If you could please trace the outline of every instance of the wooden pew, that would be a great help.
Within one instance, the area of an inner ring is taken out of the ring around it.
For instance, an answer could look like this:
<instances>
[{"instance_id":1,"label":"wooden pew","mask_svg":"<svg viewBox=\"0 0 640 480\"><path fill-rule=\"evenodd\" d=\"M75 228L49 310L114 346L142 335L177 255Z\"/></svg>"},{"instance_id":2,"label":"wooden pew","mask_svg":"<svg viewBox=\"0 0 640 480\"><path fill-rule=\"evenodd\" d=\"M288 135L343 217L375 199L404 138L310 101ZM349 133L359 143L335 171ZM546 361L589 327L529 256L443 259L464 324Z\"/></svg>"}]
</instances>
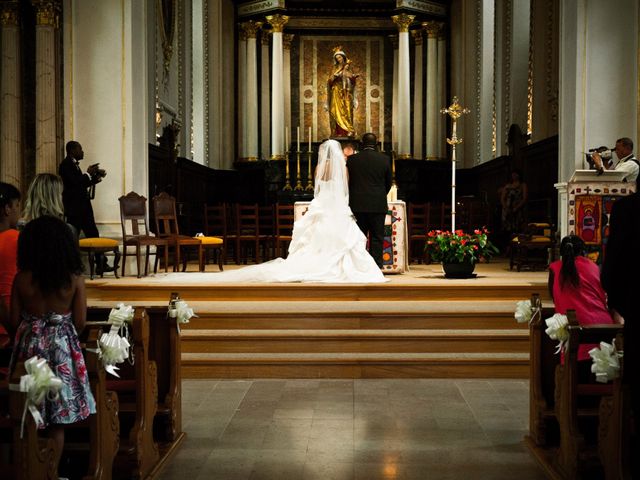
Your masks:
<instances>
[{"instance_id":1,"label":"wooden pew","mask_svg":"<svg viewBox=\"0 0 640 480\"><path fill-rule=\"evenodd\" d=\"M558 426L555 416L554 406L555 402L554 394L555 388L555 369L559 362L559 356L554 353L556 348L555 341L551 340L545 332L546 327L545 320L555 314L554 307L543 307L538 293L534 293L531 299L534 310L529 327L530 331L530 383L529 394L530 398L529 405L530 409L529 420L529 434L525 436L525 440L530 448L545 447L558 444Z\"/></svg>"},{"instance_id":2,"label":"wooden pew","mask_svg":"<svg viewBox=\"0 0 640 480\"><path fill-rule=\"evenodd\" d=\"M613 391L611 396L603 397L600 404L599 411L598 451L603 468L606 480L631 479L630 464L630 445L631 423L630 394L629 385L623 382L622 377L624 366L624 356L620 360L620 372L621 376L613 381ZM619 334L616 338L616 347L622 351L623 339Z\"/></svg>"},{"instance_id":3,"label":"wooden pew","mask_svg":"<svg viewBox=\"0 0 640 480\"><path fill-rule=\"evenodd\" d=\"M602 398L613 395L613 388L611 384L600 384L595 382L595 375L592 382L582 383L579 378L577 354L579 345L593 343L597 344L602 341L609 342L619 334L622 334L623 326L618 324L608 325L579 325L575 317L575 312L571 310L566 313L569 321L568 331L569 338L565 352L564 365L558 365L556 372L555 412L560 426L560 442L555 465L560 476L569 479L577 478L582 469L590 467L592 460L597 460L597 451L596 446L591 447L586 440L586 433L581 424L590 419L597 423L599 410L598 406Z\"/></svg>"},{"instance_id":4,"label":"wooden pew","mask_svg":"<svg viewBox=\"0 0 640 480\"><path fill-rule=\"evenodd\" d=\"M59 456L55 442L51 439L39 436L37 425L29 413L25 416L24 433L21 439L22 417L26 400L26 394L18 391L8 391L8 382L3 382L0 388L0 435L2 444L10 445L9 464L0 464L0 471L3 478L9 478L19 480L45 480L58 478L58 465L56 460ZM26 373L23 362L18 362L10 380L10 384L19 384L21 376Z\"/></svg>"},{"instance_id":5,"label":"wooden pew","mask_svg":"<svg viewBox=\"0 0 640 480\"><path fill-rule=\"evenodd\" d=\"M155 361L158 369L158 396L157 400L158 406L154 427L154 438L161 443L180 442L184 436L182 429L182 400L181 389L182 385L181 368L181 345L179 327L176 319L168 316L168 307L147 307L152 332L150 344L150 358ZM172 293L170 303L179 297L177 293Z\"/></svg>"},{"instance_id":6,"label":"wooden pew","mask_svg":"<svg viewBox=\"0 0 640 480\"><path fill-rule=\"evenodd\" d=\"M107 389L117 392L119 402L120 446L114 467L114 478L146 478L159 460L158 446L153 438L153 420L156 412L157 400L157 371L155 363L149 359L149 319L145 309L138 307L135 311L133 322L131 326L131 351L135 359L133 366L128 362L118 365L120 378L110 377L107 381ZM88 308L88 324L96 320L103 325L111 309Z\"/></svg>"},{"instance_id":7,"label":"wooden pew","mask_svg":"<svg viewBox=\"0 0 640 480\"><path fill-rule=\"evenodd\" d=\"M89 427L89 464L87 473L82 480L111 480L114 460L119 448L120 438L120 425L118 416L119 408L118 397L115 392L107 390L106 374L101 361L96 353L98 338L102 332L101 328L88 328L85 355L85 361L93 395L96 402L96 413L80 424Z\"/></svg>"}]
</instances>

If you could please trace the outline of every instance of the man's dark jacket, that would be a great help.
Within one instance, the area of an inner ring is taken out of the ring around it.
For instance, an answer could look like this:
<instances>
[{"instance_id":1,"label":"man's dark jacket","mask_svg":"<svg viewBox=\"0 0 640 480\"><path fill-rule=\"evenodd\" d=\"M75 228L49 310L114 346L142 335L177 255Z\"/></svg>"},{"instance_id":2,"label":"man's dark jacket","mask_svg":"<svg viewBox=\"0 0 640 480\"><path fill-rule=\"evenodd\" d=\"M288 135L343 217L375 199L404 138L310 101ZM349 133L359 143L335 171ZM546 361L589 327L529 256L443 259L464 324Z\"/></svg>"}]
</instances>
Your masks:
<instances>
[{"instance_id":1,"label":"man's dark jacket","mask_svg":"<svg viewBox=\"0 0 640 480\"><path fill-rule=\"evenodd\" d=\"M349 204L353 212L385 213L388 211L387 194L391 187L392 177L389 158L385 155L372 149L366 148L356 154L348 157L347 164L349 176Z\"/></svg>"},{"instance_id":2,"label":"man's dark jacket","mask_svg":"<svg viewBox=\"0 0 640 480\"><path fill-rule=\"evenodd\" d=\"M59 165L59 174L62 178L64 186L63 195L63 202L65 214L68 218L76 218L81 217L86 218L87 214L93 216L93 212L89 195L88 188L98 182L93 178L88 175L83 173L77 165L75 160L71 157L67 156Z\"/></svg>"}]
</instances>

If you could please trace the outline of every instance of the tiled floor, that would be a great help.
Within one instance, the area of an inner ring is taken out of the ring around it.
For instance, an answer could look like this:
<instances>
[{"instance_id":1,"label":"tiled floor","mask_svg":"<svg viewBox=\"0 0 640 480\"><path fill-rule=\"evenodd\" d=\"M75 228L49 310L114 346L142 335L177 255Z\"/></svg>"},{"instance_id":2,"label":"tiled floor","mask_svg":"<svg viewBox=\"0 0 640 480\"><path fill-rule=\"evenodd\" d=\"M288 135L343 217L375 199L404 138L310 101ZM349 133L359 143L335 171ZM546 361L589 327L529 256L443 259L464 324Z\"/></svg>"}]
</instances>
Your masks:
<instances>
[{"instance_id":1,"label":"tiled floor","mask_svg":"<svg viewBox=\"0 0 640 480\"><path fill-rule=\"evenodd\" d=\"M521 441L528 425L528 382L521 380L448 380L432 379L368 380L189 380L183 382L183 422L187 437L180 450L161 475L161 480L248 479L304 480L363 479L545 479Z\"/></svg>"}]
</instances>

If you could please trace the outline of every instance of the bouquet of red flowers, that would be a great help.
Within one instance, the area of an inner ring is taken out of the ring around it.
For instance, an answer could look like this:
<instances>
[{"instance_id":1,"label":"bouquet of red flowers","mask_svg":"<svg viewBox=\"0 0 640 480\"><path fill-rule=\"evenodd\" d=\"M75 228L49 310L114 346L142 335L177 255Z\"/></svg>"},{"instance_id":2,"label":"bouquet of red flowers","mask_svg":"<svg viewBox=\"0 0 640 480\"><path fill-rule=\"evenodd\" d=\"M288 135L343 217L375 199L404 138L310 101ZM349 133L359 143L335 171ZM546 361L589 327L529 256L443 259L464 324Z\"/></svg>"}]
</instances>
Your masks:
<instances>
[{"instance_id":1,"label":"bouquet of red flowers","mask_svg":"<svg viewBox=\"0 0 640 480\"><path fill-rule=\"evenodd\" d=\"M489 259L499 251L488 239L488 230L484 227L481 229L476 229L471 233L466 233L462 230L457 230L453 232L448 231L434 230L428 232L425 250L431 260L444 263L463 263L465 262L476 263L480 258Z\"/></svg>"}]
</instances>

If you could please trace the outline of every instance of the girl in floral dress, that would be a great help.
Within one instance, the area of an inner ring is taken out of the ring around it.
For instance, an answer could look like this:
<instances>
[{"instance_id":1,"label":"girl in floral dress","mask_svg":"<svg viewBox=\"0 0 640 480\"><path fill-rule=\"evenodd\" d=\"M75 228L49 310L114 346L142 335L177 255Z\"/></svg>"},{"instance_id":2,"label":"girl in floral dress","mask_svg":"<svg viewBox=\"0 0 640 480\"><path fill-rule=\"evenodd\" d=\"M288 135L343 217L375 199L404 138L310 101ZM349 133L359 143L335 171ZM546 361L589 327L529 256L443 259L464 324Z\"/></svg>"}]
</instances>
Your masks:
<instances>
[{"instance_id":1,"label":"girl in floral dress","mask_svg":"<svg viewBox=\"0 0 640 480\"><path fill-rule=\"evenodd\" d=\"M51 437L57 442L61 453L64 442L64 425L79 422L95 412L95 401L91 392L86 368L77 333L84 328L86 321L86 298L81 259L73 234L62 220L49 216L43 216L28 223L19 237L17 261L19 271L14 280L11 301L11 322L13 329L17 329L15 345L10 365L12 372L17 361L24 361L35 355L46 359L53 373L62 380L63 386L56 400L47 399L40 405L40 412Z\"/></svg>"}]
</instances>

